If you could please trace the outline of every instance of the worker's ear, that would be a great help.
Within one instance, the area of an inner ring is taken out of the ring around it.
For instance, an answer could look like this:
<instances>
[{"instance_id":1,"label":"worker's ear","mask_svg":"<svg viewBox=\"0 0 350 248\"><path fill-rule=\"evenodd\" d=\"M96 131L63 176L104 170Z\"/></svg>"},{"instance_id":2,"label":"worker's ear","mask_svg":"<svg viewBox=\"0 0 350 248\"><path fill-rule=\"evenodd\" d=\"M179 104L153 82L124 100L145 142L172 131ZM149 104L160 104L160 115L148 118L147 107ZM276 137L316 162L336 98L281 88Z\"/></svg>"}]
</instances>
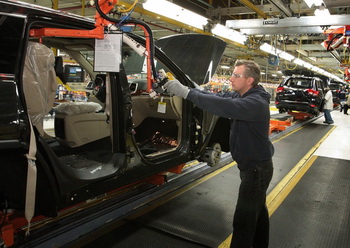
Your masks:
<instances>
[{"instance_id":1,"label":"worker's ear","mask_svg":"<svg viewBox=\"0 0 350 248\"><path fill-rule=\"evenodd\" d=\"M252 77L248 77L248 83L249 85L253 85L254 81L254 78Z\"/></svg>"}]
</instances>

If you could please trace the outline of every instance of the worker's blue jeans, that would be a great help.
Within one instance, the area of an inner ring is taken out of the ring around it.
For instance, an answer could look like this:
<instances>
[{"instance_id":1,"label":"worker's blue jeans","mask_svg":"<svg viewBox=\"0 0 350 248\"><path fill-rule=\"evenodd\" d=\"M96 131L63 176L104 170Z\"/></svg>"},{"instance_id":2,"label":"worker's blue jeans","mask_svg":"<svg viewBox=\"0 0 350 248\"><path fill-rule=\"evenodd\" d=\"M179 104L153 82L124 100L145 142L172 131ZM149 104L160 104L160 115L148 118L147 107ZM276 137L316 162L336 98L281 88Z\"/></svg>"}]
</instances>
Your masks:
<instances>
[{"instance_id":1,"label":"worker's blue jeans","mask_svg":"<svg viewBox=\"0 0 350 248\"><path fill-rule=\"evenodd\" d=\"M328 109L324 109L324 113L325 121L326 122L329 124L335 123L334 122L331 116L330 111L332 111Z\"/></svg>"},{"instance_id":2,"label":"worker's blue jeans","mask_svg":"<svg viewBox=\"0 0 350 248\"><path fill-rule=\"evenodd\" d=\"M258 164L252 168L247 170L241 170L240 175L241 181L237 203L233 221L233 235L231 243L231 247L236 248L250 248L252 247L267 248L269 243L269 216L266 204L266 192L273 175L273 165L271 161Z\"/></svg>"}]
</instances>

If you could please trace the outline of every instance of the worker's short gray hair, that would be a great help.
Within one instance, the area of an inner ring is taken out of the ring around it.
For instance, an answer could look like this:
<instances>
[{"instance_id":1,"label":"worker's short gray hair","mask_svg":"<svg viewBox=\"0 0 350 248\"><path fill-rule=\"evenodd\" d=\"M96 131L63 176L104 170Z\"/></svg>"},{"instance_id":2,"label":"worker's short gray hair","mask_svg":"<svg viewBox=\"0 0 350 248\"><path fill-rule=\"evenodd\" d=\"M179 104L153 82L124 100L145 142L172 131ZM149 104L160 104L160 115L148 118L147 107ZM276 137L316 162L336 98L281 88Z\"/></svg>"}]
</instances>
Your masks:
<instances>
[{"instance_id":1,"label":"worker's short gray hair","mask_svg":"<svg viewBox=\"0 0 350 248\"><path fill-rule=\"evenodd\" d=\"M253 77L254 79L253 86L257 86L260 81L260 69L259 65L255 62L251 60L237 60L235 63L235 67L244 65L246 69L243 76L248 77Z\"/></svg>"}]
</instances>

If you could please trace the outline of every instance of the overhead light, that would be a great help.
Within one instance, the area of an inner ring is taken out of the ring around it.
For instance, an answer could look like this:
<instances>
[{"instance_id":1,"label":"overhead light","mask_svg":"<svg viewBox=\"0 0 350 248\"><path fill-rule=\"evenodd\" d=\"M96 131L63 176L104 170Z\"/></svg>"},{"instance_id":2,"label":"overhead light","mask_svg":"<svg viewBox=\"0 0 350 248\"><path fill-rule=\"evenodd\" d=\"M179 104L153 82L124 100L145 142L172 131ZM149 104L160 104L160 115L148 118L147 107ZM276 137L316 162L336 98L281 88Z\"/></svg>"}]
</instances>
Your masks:
<instances>
[{"instance_id":1,"label":"overhead light","mask_svg":"<svg viewBox=\"0 0 350 248\"><path fill-rule=\"evenodd\" d=\"M301 66L304 66L305 63L306 62L298 58L297 58L293 60L294 63Z\"/></svg>"},{"instance_id":2,"label":"overhead light","mask_svg":"<svg viewBox=\"0 0 350 248\"><path fill-rule=\"evenodd\" d=\"M320 6L319 8L314 11L314 15L317 17L322 18L326 18L330 16L331 16L329 10L323 6Z\"/></svg>"},{"instance_id":3,"label":"overhead light","mask_svg":"<svg viewBox=\"0 0 350 248\"><path fill-rule=\"evenodd\" d=\"M310 69L314 66L313 65L307 62L305 62L304 67L308 69Z\"/></svg>"},{"instance_id":4,"label":"overhead light","mask_svg":"<svg viewBox=\"0 0 350 248\"><path fill-rule=\"evenodd\" d=\"M164 0L148 0L144 3L143 4L143 8L149 11L169 18L177 21L194 27L199 29L203 29L203 28L208 22L208 18L205 17L197 14L184 8L180 6Z\"/></svg>"},{"instance_id":5,"label":"overhead light","mask_svg":"<svg viewBox=\"0 0 350 248\"><path fill-rule=\"evenodd\" d=\"M260 49L266 52L277 56L283 59L290 61L294 59L295 57L292 55L274 47L266 43L265 43L260 46Z\"/></svg>"},{"instance_id":6,"label":"overhead light","mask_svg":"<svg viewBox=\"0 0 350 248\"><path fill-rule=\"evenodd\" d=\"M261 50L274 55L277 55L277 52L275 51L279 50L274 47L266 43L265 43L260 46L260 50Z\"/></svg>"},{"instance_id":7,"label":"overhead light","mask_svg":"<svg viewBox=\"0 0 350 248\"><path fill-rule=\"evenodd\" d=\"M323 4L323 0L304 0L304 1L308 6L310 8L313 6L311 5L320 6Z\"/></svg>"},{"instance_id":8,"label":"overhead light","mask_svg":"<svg viewBox=\"0 0 350 248\"><path fill-rule=\"evenodd\" d=\"M224 65L219 66L223 69L230 69L230 67L225 65Z\"/></svg>"},{"instance_id":9,"label":"overhead light","mask_svg":"<svg viewBox=\"0 0 350 248\"><path fill-rule=\"evenodd\" d=\"M282 50L279 54L278 52L278 56L283 59L290 61L292 61L295 57L292 55L283 51Z\"/></svg>"},{"instance_id":10,"label":"overhead light","mask_svg":"<svg viewBox=\"0 0 350 248\"><path fill-rule=\"evenodd\" d=\"M225 38L236 42L242 44L244 44L247 39L247 37L239 32L236 31L225 26L220 24L216 24L214 28L210 31L214 34L223 38Z\"/></svg>"}]
</instances>

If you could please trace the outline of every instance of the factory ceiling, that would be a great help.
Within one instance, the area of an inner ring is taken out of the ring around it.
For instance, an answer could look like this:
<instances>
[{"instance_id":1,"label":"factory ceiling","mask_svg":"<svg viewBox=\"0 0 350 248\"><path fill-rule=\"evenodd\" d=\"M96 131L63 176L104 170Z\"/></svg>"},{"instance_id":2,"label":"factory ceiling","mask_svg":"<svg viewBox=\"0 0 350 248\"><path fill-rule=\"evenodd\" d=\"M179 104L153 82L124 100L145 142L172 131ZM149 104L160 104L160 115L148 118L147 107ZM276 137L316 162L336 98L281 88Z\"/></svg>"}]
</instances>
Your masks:
<instances>
[{"instance_id":1,"label":"factory ceiling","mask_svg":"<svg viewBox=\"0 0 350 248\"><path fill-rule=\"evenodd\" d=\"M142 5L146 0L138 1L130 17L145 21L151 26L155 39L174 34L195 32L210 33L215 24L223 24L248 36L244 45L231 41L225 52L221 65L227 65L219 73L228 75L236 58L252 59L259 63L262 69L266 74L267 81L278 81L281 77L280 71L298 69L296 64L283 59L271 62L271 55L261 50L260 46L265 42L279 49L342 78L344 74L344 66L349 65L350 54L348 48L343 45L335 48L335 52L329 52L321 44L328 38L324 31L337 27L343 27L350 24L350 0L318 0L319 4L308 5L312 0L174 0L170 2L203 16L207 18L208 22L202 30L186 25L167 17L172 10L164 8L164 15L155 14L144 9ZM76 0L61 0L57 1L37 0L25 0L25 2L65 11L93 18L95 12L94 1ZM322 11L328 10L331 16L320 18L315 16L315 11ZM132 0L119 0L118 5L124 4L126 9L136 2Z\"/></svg>"}]
</instances>

